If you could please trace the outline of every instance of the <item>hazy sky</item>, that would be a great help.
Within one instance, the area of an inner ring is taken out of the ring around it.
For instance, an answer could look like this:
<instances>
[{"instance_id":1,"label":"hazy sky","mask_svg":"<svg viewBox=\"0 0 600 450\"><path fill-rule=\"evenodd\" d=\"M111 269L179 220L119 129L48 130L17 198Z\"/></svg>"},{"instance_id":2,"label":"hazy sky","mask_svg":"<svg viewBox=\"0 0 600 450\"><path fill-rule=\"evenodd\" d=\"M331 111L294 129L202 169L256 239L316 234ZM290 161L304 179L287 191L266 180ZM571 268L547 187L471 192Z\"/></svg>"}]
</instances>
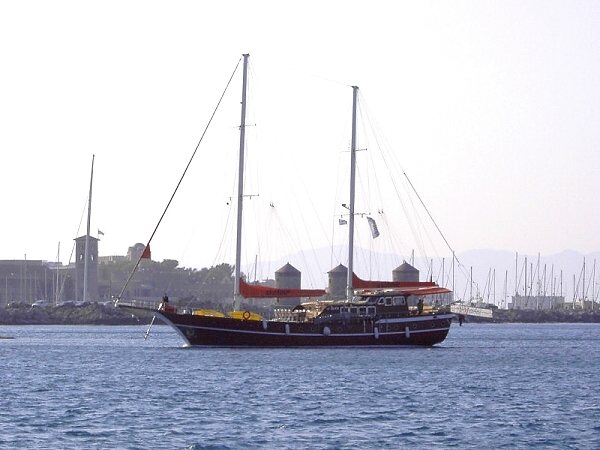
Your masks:
<instances>
[{"instance_id":1,"label":"hazy sky","mask_svg":"<svg viewBox=\"0 0 600 450\"><path fill-rule=\"evenodd\" d=\"M294 226L314 230L311 238L263 221L259 227L305 246L327 246L333 232L340 236L334 205L348 200L339 184L346 171L352 85L358 85L387 147L405 170L456 252L482 248L548 254L571 248L586 253L600 250L600 221L596 201L600 186L600 1L373 1L369 2L181 1L57 1L5 1L0 3L0 124L2 214L0 259L54 259L61 241L61 261L66 262L86 202L92 153L96 155L91 234L103 230L100 255L123 254L132 243L147 241L241 54L251 53L251 102L249 117L249 148L262 156L249 156L247 193L260 195L249 202L274 202L279 215L295 212ZM169 214L153 241L153 259L174 258L186 266L201 267L214 263L232 242L221 243L237 156L240 81L237 75ZM249 261L269 244L244 256ZM258 172L276 175L274 182Z\"/></svg>"}]
</instances>

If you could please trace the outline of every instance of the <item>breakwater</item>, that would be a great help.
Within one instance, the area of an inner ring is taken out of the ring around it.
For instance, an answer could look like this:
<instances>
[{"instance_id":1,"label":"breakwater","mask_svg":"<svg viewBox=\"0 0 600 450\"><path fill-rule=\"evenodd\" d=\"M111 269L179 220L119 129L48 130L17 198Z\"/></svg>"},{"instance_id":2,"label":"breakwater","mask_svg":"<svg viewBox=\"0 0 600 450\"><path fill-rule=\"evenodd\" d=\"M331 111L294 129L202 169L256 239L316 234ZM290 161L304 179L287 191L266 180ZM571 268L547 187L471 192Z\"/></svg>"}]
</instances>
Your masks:
<instances>
[{"instance_id":1,"label":"breakwater","mask_svg":"<svg viewBox=\"0 0 600 450\"><path fill-rule=\"evenodd\" d=\"M480 323L574 323L600 323L600 311L560 309L552 310L513 310L493 309L492 319L473 316L467 316L467 322Z\"/></svg>"},{"instance_id":2,"label":"breakwater","mask_svg":"<svg viewBox=\"0 0 600 450\"><path fill-rule=\"evenodd\" d=\"M90 303L83 305L71 305L36 307L25 305L14 307L0 308L0 325L137 325L149 322L149 318L142 314L135 315L114 306L111 304Z\"/></svg>"}]
</instances>

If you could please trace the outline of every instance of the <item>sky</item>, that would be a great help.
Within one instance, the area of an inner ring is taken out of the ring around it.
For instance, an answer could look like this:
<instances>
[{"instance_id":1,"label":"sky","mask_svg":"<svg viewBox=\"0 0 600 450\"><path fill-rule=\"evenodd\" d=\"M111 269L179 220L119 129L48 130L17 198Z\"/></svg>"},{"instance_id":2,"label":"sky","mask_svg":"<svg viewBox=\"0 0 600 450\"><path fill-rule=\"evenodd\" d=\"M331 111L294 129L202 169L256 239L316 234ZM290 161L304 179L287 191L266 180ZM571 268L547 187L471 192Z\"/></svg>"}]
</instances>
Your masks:
<instances>
[{"instance_id":1,"label":"sky","mask_svg":"<svg viewBox=\"0 0 600 450\"><path fill-rule=\"evenodd\" d=\"M360 160L369 160L383 142L396 180L411 181L453 250L494 249L533 254L551 254L570 249L586 254L600 250L599 215L595 199L600 191L600 3L593 1L357 1L333 2L219 1L102 1L50 1L5 1L0 3L0 124L2 217L0 259L35 259L68 261L73 238L84 233L92 154L95 158L91 226L93 236L101 229L100 255L124 255L129 246L149 239L242 53L250 53L247 177L245 220L251 235L266 231L268 239L246 247L245 261L298 251L298 247L324 247L344 243L344 229L335 226L348 200L346 187L352 85L360 86L360 100L368 109L369 125L384 137L367 138L359 132ZM239 69L163 222L152 240L153 260L177 259L183 266L201 268L230 258L234 243L223 230L230 230L239 138L240 74ZM403 258L410 253L409 233L399 232ZM387 219L400 228L405 223L390 212L403 209L393 202ZM364 170L358 190L379 181ZM375 215L378 204L358 204L359 211ZM344 258L331 256L321 269L324 273ZM266 205L268 213L251 226L255 211ZM436 256L450 253L445 243L437 242Z\"/></svg>"}]
</instances>

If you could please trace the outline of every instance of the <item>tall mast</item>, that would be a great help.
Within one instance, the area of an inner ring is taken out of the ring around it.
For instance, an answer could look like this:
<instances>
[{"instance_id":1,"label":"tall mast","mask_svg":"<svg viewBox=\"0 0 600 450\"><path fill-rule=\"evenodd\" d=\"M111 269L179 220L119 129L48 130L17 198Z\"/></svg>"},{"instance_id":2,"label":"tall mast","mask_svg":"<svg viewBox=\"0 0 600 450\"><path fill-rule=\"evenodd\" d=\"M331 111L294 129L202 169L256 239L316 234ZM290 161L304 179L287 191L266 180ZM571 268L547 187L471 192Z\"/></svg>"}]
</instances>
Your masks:
<instances>
[{"instance_id":1,"label":"tall mast","mask_svg":"<svg viewBox=\"0 0 600 450\"><path fill-rule=\"evenodd\" d=\"M563 294L563 272L561 268L560 275L560 295L562 298Z\"/></svg>"},{"instance_id":2,"label":"tall mast","mask_svg":"<svg viewBox=\"0 0 600 450\"><path fill-rule=\"evenodd\" d=\"M470 266L470 297L469 302L472 302L473 300L473 277L472 272L473 274L472 266Z\"/></svg>"},{"instance_id":3,"label":"tall mast","mask_svg":"<svg viewBox=\"0 0 600 450\"><path fill-rule=\"evenodd\" d=\"M518 277L518 252L516 252L515 263L515 298L513 307L516 305L518 293L518 286L519 282Z\"/></svg>"},{"instance_id":4,"label":"tall mast","mask_svg":"<svg viewBox=\"0 0 600 450\"><path fill-rule=\"evenodd\" d=\"M352 283L353 269L353 252L354 230L355 182L356 150L356 117L358 86L352 86L353 92L352 119L351 152L350 192L349 205L349 243L348 248L349 256L348 261L347 284L347 299L351 299L353 295L353 287Z\"/></svg>"},{"instance_id":5,"label":"tall mast","mask_svg":"<svg viewBox=\"0 0 600 450\"><path fill-rule=\"evenodd\" d=\"M493 297L492 295L493 300L493 304L496 305L496 276L495 267L493 270Z\"/></svg>"},{"instance_id":6,"label":"tall mast","mask_svg":"<svg viewBox=\"0 0 600 450\"><path fill-rule=\"evenodd\" d=\"M582 309L586 308L585 307L586 289L585 285L586 279L586 265L585 256L583 259L583 276L582 295Z\"/></svg>"},{"instance_id":7,"label":"tall mast","mask_svg":"<svg viewBox=\"0 0 600 450\"><path fill-rule=\"evenodd\" d=\"M444 275L445 265L445 258L442 258L442 262L441 279L441 286L444 287L445 287Z\"/></svg>"},{"instance_id":8,"label":"tall mast","mask_svg":"<svg viewBox=\"0 0 600 450\"><path fill-rule=\"evenodd\" d=\"M87 229L85 239L84 262L84 268L83 291L83 302L87 302L88 276L89 245L90 232L91 216L92 193L93 177L93 172L95 155L93 155L92 160L90 182L88 202Z\"/></svg>"},{"instance_id":9,"label":"tall mast","mask_svg":"<svg viewBox=\"0 0 600 450\"><path fill-rule=\"evenodd\" d=\"M55 289L55 304L59 304L59 267L58 269L60 258L60 242L59 240L58 245L56 263L55 270L56 274Z\"/></svg>"},{"instance_id":10,"label":"tall mast","mask_svg":"<svg viewBox=\"0 0 600 450\"><path fill-rule=\"evenodd\" d=\"M526 300L525 301L528 305L528 299L527 301L528 293L528 289L527 270L527 257L525 257L524 268L525 273L524 274L524 280L525 290L524 292Z\"/></svg>"},{"instance_id":11,"label":"tall mast","mask_svg":"<svg viewBox=\"0 0 600 450\"><path fill-rule=\"evenodd\" d=\"M596 260L595 258L593 263L592 278L592 298L591 305L592 311L594 311L595 295L596 297L595 290L595 272L596 264Z\"/></svg>"},{"instance_id":12,"label":"tall mast","mask_svg":"<svg viewBox=\"0 0 600 450\"><path fill-rule=\"evenodd\" d=\"M508 295L508 269L505 270L504 285L503 301L502 303L504 307L504 309L508 309L508 303L507 299Z\"/></svg>"},{"instance_id":13,"label":"tall mast","mask_svg":"<svg viewBox=\"0 0 600 450\"><path fill-rule=\"evenodd\" d=\"M534 271L533 262L530 262L529 265L530 270L529 275L529 280L528 291L530 296L533 296L533 288L535 283L534 280L535 273Z\"/></svg>"},{"instance_id":14,"label":"tall mast","mask_svg":"<svg viewBox=\"0 0 600 450\"><path fill-rule=\"evenodd\" d=\"M575 274L573 274L573 302L572 304L573 308L572 308L574 311L575 307L576 300L577 294L577 287L575 279Z\"/></svg>"},{"instance_id":15,"label":"tall mast","mask_svg":"<svg viewBox=\"0 0 600 450\"><path fill-rule=\"evenodd\" d=\"M455 285L455 253L453 249L452 252L452 295L452 299L454 299Z\"/></svg>"},{"instance_id":16,"label":"tall mast","mask_svg":"<svg viewBox=\"0 0 600 450\"><path fill-rule=\"evenodd\" d=\"M545 298L547 296L546 281L546 272L547 266L548 265L544 264L543 277L543 287L542 294Z\"/></svg>"},{"instance_id":17,"label":"tall mast","mask_svg":"<svg viewBox=\"0 0 600 450\"><path fill-rule=\"evenodd\" d=\"M237 219L236 257L235 266L234 295L234 309L238 309L240 302L241 257L242 225L243 197L244 156L245 150L245 132L246 110L247 73L249 54L243 54L243 78L241 108L240 136L239 155L238 184Z\"/></svg>"}]
</instances>

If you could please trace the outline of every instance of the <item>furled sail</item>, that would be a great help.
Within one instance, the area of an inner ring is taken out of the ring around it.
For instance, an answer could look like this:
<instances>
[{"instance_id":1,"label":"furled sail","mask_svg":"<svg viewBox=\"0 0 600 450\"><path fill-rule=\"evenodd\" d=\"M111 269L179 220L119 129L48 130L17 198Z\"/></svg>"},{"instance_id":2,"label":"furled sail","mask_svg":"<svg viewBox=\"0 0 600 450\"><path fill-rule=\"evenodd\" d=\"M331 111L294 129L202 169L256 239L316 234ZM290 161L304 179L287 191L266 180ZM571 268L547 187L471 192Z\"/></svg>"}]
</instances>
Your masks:
<instances>
[{"instance_id":1,"label":"furled sail","mask_svg":"<svg viewBox=\"0 0 600 450\"><path fill-rule=\"evenodd\" d=\"M240 280L240 294L245 298L282 298L305 297L319 297L325 295L326 291L321 289L297 289L277 288L246 283L244 280Z\"/></svg>"},{"instance_id":2,"label":"furled sail","mask_svg":"<svg viewBox=\"0 0 600 450\"><path fill-rule=\"evenodd\" d=\"M450 290L439 286L433 282L405 281L390 281L368 280L364 280L353 274L352 281L354 289L366 289L389 288L398 288L410 295L427 295L448 293L452 291Z\"/></svg>"}]
</instances>

